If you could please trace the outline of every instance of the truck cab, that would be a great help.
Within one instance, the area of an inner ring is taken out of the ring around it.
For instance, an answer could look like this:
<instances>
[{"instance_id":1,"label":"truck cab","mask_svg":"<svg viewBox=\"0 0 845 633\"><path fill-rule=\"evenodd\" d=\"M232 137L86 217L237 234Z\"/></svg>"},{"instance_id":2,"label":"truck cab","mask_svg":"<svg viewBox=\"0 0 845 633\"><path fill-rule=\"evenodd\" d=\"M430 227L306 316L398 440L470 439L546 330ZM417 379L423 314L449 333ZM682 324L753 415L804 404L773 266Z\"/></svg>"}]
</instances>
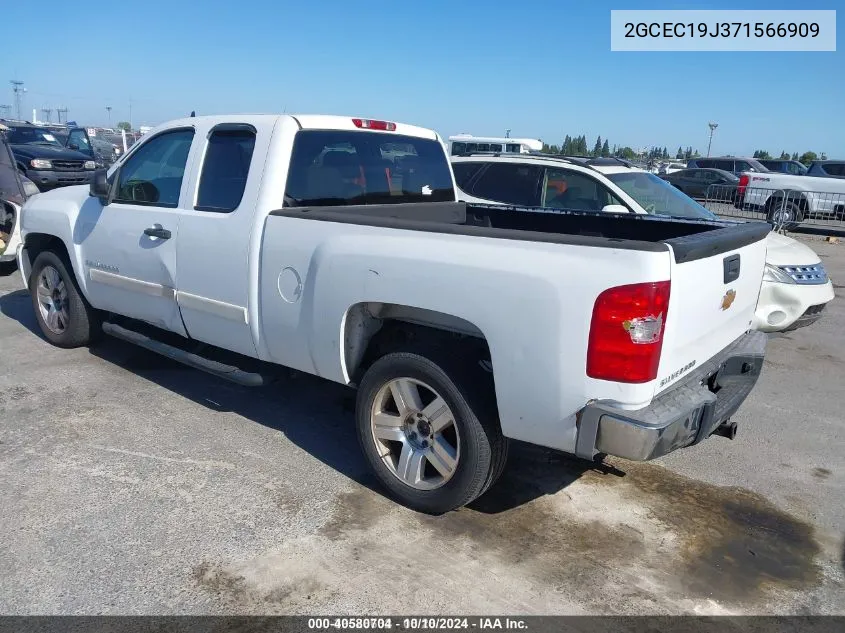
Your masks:
<instances>
[{"instance_id":1,"label":"truck cab","mask_svg":"<svg viewBox=\"0 0 845 633\"><path fill-rule=\"evenodd\" d=\"M146 134L109 170L99 170L90 186L68 187L41 194L26 202L17 257L40 330L53 345L80 348L105 333L240 385L270 387L286 367L357 389L354 423L365 461L390 495L418 511L441 513L464 505L485 492L503 472L510 439L551 447L590 460L605 453L644 461L736 430L730 420L761 372L766 336L750 329L765 262L767 223L745 224L585 210L548 213L539 208L460 203L443 139L431 130L380 119L288 114L193 117L172 121Z\"/></svg>"}]
</instances>

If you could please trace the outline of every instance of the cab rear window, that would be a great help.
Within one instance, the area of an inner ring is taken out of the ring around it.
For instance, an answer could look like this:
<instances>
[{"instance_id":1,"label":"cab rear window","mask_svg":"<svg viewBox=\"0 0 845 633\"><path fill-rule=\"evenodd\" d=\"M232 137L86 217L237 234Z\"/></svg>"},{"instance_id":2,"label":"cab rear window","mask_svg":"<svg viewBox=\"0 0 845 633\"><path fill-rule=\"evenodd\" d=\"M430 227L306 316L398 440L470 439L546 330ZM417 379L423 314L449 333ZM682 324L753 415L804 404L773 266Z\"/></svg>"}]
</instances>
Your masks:
<instances>
[{"instance_id":1,"label":"cab rear window","mask_svg":"<svg viewBox=\"0 0 845 633\"><path fill-rule=\"evenodd\" d=\"M450 169L443 147L438 141L402 135L363 131L304 130L296 133L284 201L285 206L314 206L455 201L455 195Z\"/></svg>"}]
</instances>

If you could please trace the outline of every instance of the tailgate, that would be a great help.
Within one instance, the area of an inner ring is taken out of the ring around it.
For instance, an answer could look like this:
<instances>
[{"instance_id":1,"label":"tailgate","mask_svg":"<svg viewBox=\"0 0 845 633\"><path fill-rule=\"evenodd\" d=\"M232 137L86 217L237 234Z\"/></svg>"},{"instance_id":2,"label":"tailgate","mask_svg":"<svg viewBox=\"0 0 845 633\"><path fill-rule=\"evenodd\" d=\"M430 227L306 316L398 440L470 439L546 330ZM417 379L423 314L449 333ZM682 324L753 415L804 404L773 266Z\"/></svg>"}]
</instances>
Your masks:
<instances>
[{"instance_id":1,"label":"tailgate","mask_svg":"<svg viewBox=\"0 0 845 633\"><path fill-rule=\"evenodd\" d=\"M662 351L656 385L657 394L717 354L750 328L760 291L766 256L766 239L771 227L765 222L752 222L665 241L672 249L671 286Z\"/></svg>"}]
</instances>

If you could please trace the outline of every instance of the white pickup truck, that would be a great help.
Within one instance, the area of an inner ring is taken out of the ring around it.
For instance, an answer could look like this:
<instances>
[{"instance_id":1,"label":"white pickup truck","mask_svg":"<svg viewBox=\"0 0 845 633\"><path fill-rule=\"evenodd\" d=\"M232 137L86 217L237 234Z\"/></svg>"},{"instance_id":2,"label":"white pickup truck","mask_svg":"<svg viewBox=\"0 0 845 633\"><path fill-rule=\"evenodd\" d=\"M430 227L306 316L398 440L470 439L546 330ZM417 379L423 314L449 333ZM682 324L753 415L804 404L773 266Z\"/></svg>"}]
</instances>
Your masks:
<instances>
[{"instance_id":1,"label":"white pickup truck","mask_svg":"<svg viewBox=\"0 0 845 633\"><path fill-rule=\"evenodd\" d=\"M769 221L776 226L782 226L789 230L796 228L806 219L816 219L845 221L845 180L833 178L765 172L749 172L741 174L734 203L735 208L756 210L766 213Z\"/></svg>"},{"instance_id":2,"label":"white pickup truck","mask_svg":"<svg viewBox=\"0 0 845 633\"><path fill-rule=\"evenodd\" d=\"M753 387L761 370L766 336L750 329L764 268L768 225L572 212L554 214L457 202L454 179L441 139L433 131L391 122L330 116L248 115L186 118L160 126L143 137L107 172L100 171L90 186L67 187L33 197L23 208L18 264L44 336L58 347L84 346L102 331L243 385L266 385L281 365L357 388L356 427L365 458L384 486L401 502L425 512L442 512L462 506L484 492L503 471L509 437L592 459L606 453L643 461L701 441L713 434L733 437L736 426L728 420Z\"/></svg>"}]
</instances>

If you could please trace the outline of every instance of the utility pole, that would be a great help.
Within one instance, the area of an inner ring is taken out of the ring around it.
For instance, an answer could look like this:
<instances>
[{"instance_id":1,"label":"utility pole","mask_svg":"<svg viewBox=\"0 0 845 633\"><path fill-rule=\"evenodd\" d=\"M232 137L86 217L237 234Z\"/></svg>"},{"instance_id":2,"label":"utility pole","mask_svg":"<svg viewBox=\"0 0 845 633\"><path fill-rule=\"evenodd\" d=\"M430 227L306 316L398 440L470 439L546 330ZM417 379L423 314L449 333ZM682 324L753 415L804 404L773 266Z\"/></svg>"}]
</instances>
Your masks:
<instances>
[{"instance_id":1,"label":"utility pole","mask_svg":"<svg viewBox=\"0 0 845 633\"><path fill-rule=\"evenodd\" d=\"M708 144L707 157L711 156L710 155L712 140L713 134L715 130L718 126L718 123L710 122L708 124L710 131L709 139Z\"/></svg>"},{"instance_id":2,"label":"utility pole","mask_svg":"<svg viewBox=\"0 0 845 633\"><path fill-rule=\"evenodd\" d=\"M15 80L9 80L12 85L15 99L16 111L16 116L18 120L22 120L21 117L21 106L22 96L26 91L23 81Z\"/></svg>"},{"instance_id":3,"label":"utility pole","mask_svg":"<svg viewBox=\"0 0 845 633\"><path fill-rule=\"evenodd\" d=\"M111 113L112 107L110 106L106 106L105 109L107 110L108 114L108 122L110 128L111 126Z\"/></svg>"},{"instance_id":4,"label":"utility pole","mask_svg":"<svg viewBox=\"0 0 845 633\"><path fill-rule=\"evenodd\" d=\"M57 113L58 121L60 123L66 123L67 119L68 108L63 106L56 109Z\"/></svg>"},{"instance_id":5,"label":"utility pole","mask_svg":"<svg viewBox=\"0 0 845 633\"><path fill-rule=\"evenodd\" d=\"M510 135L511 129L507 129L506 132L506 138L510 138Z\"/></svg>"},{"instance_id":6,"label":"utility pole","mask_svg":"<svg viewBox=\"0 0 845 633\"><path fill-rule=\"evenodd\" d=\"M46 108L46 107L41 109L42 114L44 118L47 123L51 123L52 108Z\"/></svg>"},{"instance_id":7,"label":"utility pole","mask_svg":"<svg viewBox=\"0 0 845 633\"><path fill-rule=\"evenodd\" d=\"M130 125L130 132L133 128L132 127L132 104L131 95L129 98L129 119L128 121Z\"/></svg>"}]
</instances>

